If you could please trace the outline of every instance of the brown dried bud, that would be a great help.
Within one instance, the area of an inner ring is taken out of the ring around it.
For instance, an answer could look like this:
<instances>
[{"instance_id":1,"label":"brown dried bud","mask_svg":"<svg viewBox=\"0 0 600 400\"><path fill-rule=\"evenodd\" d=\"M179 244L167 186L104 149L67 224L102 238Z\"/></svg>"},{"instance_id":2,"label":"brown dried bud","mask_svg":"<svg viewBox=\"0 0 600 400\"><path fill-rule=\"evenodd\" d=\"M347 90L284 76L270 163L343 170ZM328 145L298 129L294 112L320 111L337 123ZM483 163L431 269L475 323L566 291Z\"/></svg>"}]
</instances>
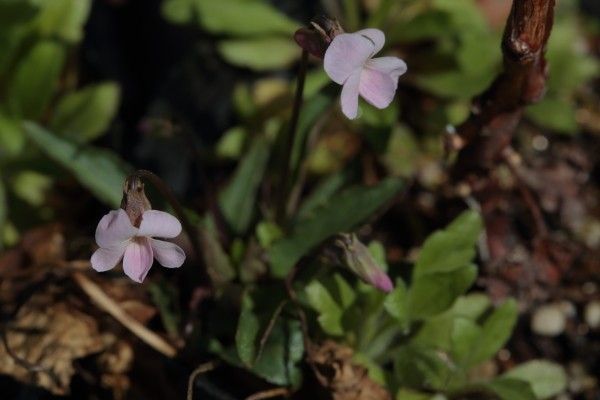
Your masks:
<instances>
[{"instance_id":1,"label":"brown dried bud","mask_svg":"<svg viewBox=\"0 0 600 400\"><path fill-rule=\"evenodd\" d=\"M121 203L121 208L125 210L133 226L138 227L140 226L142 214L146 211L151 209L151 205L145 194L144 185L140 177L135 175L127 178L124 184L123 191L123 197Z\"/></svg>"},{"instance_id":2,"label":"brown dried bud","mask_svg":"<svg viewBox=\"0 0 600 400\"><path fill-rule=\"evenodd\" d=\"M294 33L294 38L300 47L312 55L319 58L323 58L326 50L333 39L339 34L344 33L344 31L338 21L325 16L319 16L312 20L310 24L310 28L301 28Z\"/></svg>"}]
</instances>

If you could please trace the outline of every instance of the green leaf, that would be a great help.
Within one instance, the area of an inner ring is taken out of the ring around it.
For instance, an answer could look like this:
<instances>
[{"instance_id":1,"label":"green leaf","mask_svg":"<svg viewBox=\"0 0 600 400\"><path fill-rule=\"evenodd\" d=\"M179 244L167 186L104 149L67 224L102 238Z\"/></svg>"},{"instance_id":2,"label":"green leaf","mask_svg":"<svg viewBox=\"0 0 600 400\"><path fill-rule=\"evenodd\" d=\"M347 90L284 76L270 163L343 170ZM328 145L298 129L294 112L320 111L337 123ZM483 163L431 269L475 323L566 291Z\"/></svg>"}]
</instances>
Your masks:
<instances>
[{"instance_id":1,"label":"green leaf","mask_svg":"<svg viewBox=\"0 0 600 400\"><path fill-rule=\"evenodd\" d=\"M575 114L575 106L572 102L562 99L548 96L539 103L527 107L526 112L527 116L540 126L564 133L571 134L576 133L578 126Z\"/></svg>"},{"instance_id":2,"label":"green leaf","mask_svg":"<svg viewBox=\"0 0 600 400\"><path fill-rule=\"evenodd\" d=\"M91 7L91 0L42 0L42 10L36 22L39 30L42 35L53 38L57 37L65 41L72 43L77 43L83 38L83 27L89 15Z\"/></svg>"},{"instance_id":3,"label":"green leaf","mask_svg":"<svg viewBox=\"0 0 600 400\"><path fill-rule=\"evenodd\" d=\"M196 16L196 0L165 0L162 2L161 9L162 15L170 22L178 24L194 23Z\"/></svg>"},{"instance_id":4,"label":"green leaf","mask_svg":"<svg viewBox=\"0 0 600 400\"><path fill-rule=\"evenodd\" d=\"M425 388L439 390L445 390L452 375L451 367L443 358L439 353L432 349L424 347L411 345L401 347L396 353L394 360L394 374L401 386L411 388Z\"/></svg>"},{"instance_id":5,"label":"green leaf","mask_svg":"<svg viewBox=\"0 0 600 400\"><path fill-rule=\"evenodd\" d=\"M256 225L256 236L260 244L264 248L269 248L271 244L275 241L279 239L283 236L283 232L279 226L271 222L263 221Z\"/></svg>"},{"instance_id":6,"label":"green leaf","mask_svg":"<svg viewBox=\"0 0 600 400\"><path fill-rule=\"evenodd\" d=\"M222 57L228 62L236 66L248 68L259 71L287 68L300 56L300 50L293 40L287 38L271 37L259 37L257 38L224 40L220 42L217 47Z\"/></svg>"},{"instance_id":7,"label":"green leaf","mask_svg":"<svg viewBox=\"0 0 600 400\"><path fill-rule=\"evenodd\" d=\"M546 399L554 396L565 390L567 385L567 376L563 368L559 365L546 360L532 360L516 367L504 374L503 377L522 380L529 383L537 399Z\"/></svg>"},{"instance_id":8,"label":"green leaf","mask_svg":"<svg viewBox=\"0 0 600 400\"><path fill-rule=\"evenodd\" d=\"M114 83L103 83L90 86L62 97L55 110L53 118L50 124L52 130L77 143L85 143L95 139L105 132L108 128L117 111L119 103L120 93L119 87Z\"/></svg>"},{"instance_id":9,"label":"green leaf","mask_svg":"<svg viewBox=\"0 0 600 400\"><path fill-rule=\"evenodd\" d=\"M37 8L30 0L0 0L0 26L2 30L18 25L23 24L30 20L37 12Z\"/></svg>"},{"instance_id":10,"label":"green leaf","mask_svg":"<svg viewBox=\"0 0 600 400\"><path fill-rule=\"evenodd\" d=\"M473 348L474 344L479 343L481 339L485 334L481 328L474 322L466 318L454 318L451 331L451 353L454 361L465 369L468 369L473 363Z\"/></svg>"},{"instance_id":11,"label":"green leaf","mask_svg":"<svg viewBox=\"0 0 600 400\"><path fill-rule=\"evenodd\" d=\"M59 76L64 64L66 54L63 45L50 41L40 41L34 45L19 63L14 77L9 84L7 96L9 109L16 116L33 119L40 117L53 95L58 83Z\"/></svg>"},{"instance_id":12,"label":"green leaf","mask_svg":"<svg viewBox=\"0 0 600 400\"><path fill-rule=\"evenodd\" d=\"M28 138L41 150L68 170L77 178L80 183L100 199L112 207L116 208L120 205L122 194L122 185L130 168L111 151L87 146L77 146L64 139L58 137L33 122L25 122L23 126Z\"/></svg>"},{"instance_id":13,"label":"green leaf","mask_svg":"<svg viewBox=\"0 0 600 400\"><path fill-rule=\"evenodd\" d=\"M248 367L252 367L254 363L257 351L256 344L257 338L260 328L259 320L253 310L253 306L251 298L249 296L245 296L242 301L242 307L238 322L235 338L236 347L238 355L243 363Z\"/></svg>"},{"instance_id":14,"label":"green leaf","mask_svg":"<svg viewBox=\"0 0 600 400\"><path fill-rule=\"evenodd\" d=\"M413 271L414 279L417 279L427 274L432 274L440 272L450 272L465 266L471 262L475 255L475 246L482 229L482 220L478 213L474 211L466 211L451 223L446 229L435 232L426 240L421 250Z\"/></svg>"},{"instance_id":15,"label":"green leaf","mask_svg":"<svg viewBox=\"0 0 600 400\"><path fill-rule=\"evenodd\" d=\"M529 383L518 379L505 378L497 378L488 383L484 384L483 387L499 396L503 400L536 400L536 398Z\"/></svg>"},{"instance_id":16,"label":"green leaf","mask_svg":"<svg viewBox=\"0 0 600 400\"><path fill-rule=\"evenodd\" d=\"M398 391L396 395L395 400L431 400L431 395L424 393L417 392L409 389L408 389L403 388Z\"/></svg>"},{"instance_id":17,"label":"green leaf","mask_svg":"<svg viewBox=\"0 0 600 400\"><path fill-rule=\"evenodd\" d=\"M7 221L8 211L8 205L5 191L4 184L2 180L0 180L0 249L2 249L3 245L4 233L5 229L5 225Z\"/></svg>"},{"instance_id":18,"label":"green leaf","mask_svg":"<svg viewBox=\"0 0 600 400\"><path fill-rule=\"evenodd\" d=\"M295 223L289 236L279 241L275 242L269 253L273 275L280 277L284 277L299 259L333 234L350 230L366 220L383 205L390 201L403 187L403 182L397 179L389 178L373 187L358 186L347 190L330 198L328 203L314 210L311 217L299 221Z\"/></svg>"},{"instance_id":19,"label":"green leaf","mask_svg":"<svg viewBox=\"0 0 600 400\"><path fill-rule=\"evenodd\" d=\"M429 274L412 282L409 290L408 301L410 314L412 319L421 319L430 317L438 314L450 308L456 299L466 291L473 283L477 275L477 269L475 265L468 265L450 272L442 273Z\"/></svg>"},{"instance_id":20,"label":"green leaf","mask_svg":"<svg viewBox=\"0 0 600 400\"><path fill-rule=\"evenodd\" d=\"M260 358L256 362L253 368L254 372L265 379L269 382L276 385L298 387L301 381L302 373L299 364L303 357L304 351L304 344L299 322L294 320L283 319L279 319L275 324L272 332L268 339Z\"/></svg>"},{"instance_id":21,"label":"green leaf","mask_svg":"<svg viewBox=\"0 0 600 400\"><path fill-rule=\"evenodd\" d=\"M482 336L477 344L472 360L472 366L487 360L496 354L504 345L511 336L518 317L518 307L515 300L510 299L497 308L484 322L482 326Z\"/></svg>"},{"instance_id":22,"label":"green leaf","mask_svg":"<svg viewBox=\"0 0 600 400\"><path fill-rule=\"evenodd\" d=\"M312 216L314 211L327 204L331 197L350 181L350 174L344 170L324 177L320 182L304 200L297 213L297 219L300 220L308 218Z\"/></svg>"},{"instance_id":23,"label":"green leaf","mask_svg":"<svg viewBox=\"0 0 600 400\"><path fill-rule=\"evenodd\" d=\"M318 321L323 330L330 335L344 335L344 328L342 322L344 312L354 301L356 296L353 290L343 278L339 274L335 274L332 278L327 279L322 282L318 281L311 282L305 289L309 304L319 313Z\"/></svg>"},{"instance_id":24,"label":"green leaf","mask_svg":"<svg viewBox=\"0 0 600 400\"><path fill-rule=\"evenodd\" d=\"M0 160L1 160L18 156L24 148L25 144L25 136L22 130L19 119L10 117L1 112L0 113Z\"/></svg>"},{"instance_id":25,"label":"green leaf","mask_svg":"<svg viewBox=\"0 0 600 400\"><path fill-rule=\"evenodd\" d=\"M300 25L277 10L266 2L259 0L222 0L218 1L210 0L196 0L196 5L200 20L201 25L210 32L215 33L222 33L240 36L261 35L272 33L279 33L290 37Z\"/></svg>"},{"instance_id":26,"label":"green leaf","mask_svg":"<svg viewBox=\"0 0 600 400\"><path fill-rule=\"evenodd\" d=\"M256 204L255 200L263 176L266 169L270 151L269 143L264 139L258 138L253 144L249 151L239 164L232 179L225 190L219 195L219 202L223 215L232 229L239 234L244 233L248 228L252 220L254 213Z\"/></svg>"},{"instance_id":27,"label":"green leaf","mask_svg":"<svg viewBox=\"0 0 600 400\"><path fill-rule=\"evenodd\" d=\"M178 304L178 292L176 287L165 280L162 280L157 283L152 282L149 286L149 291L153 302L157 307L159 311L161 319L167 333L173 337L177 337L181 320L181 311Z\"/></svg>"},{"instance_id":28,"label":"green leaf","mask_svg":"<svg viewBox=\"0 0 600 400\"><path fill-rule=\"evenodd\" d=\"M384 304L385 310L403 326L408 322L409 315L407 289L403 280L397 277L394 289L386 297Z\"/></svg>"},{"instance_id":29,"label":"green leaf","mask_svg":"<svg viewBox=\"0 0 600 400\"><path fill-rule=\"evenodd\" d=\"M474 321L481 317L486 310L491 306L491 300L485 293L472 293L467 295L459 297L454 304L451 311L453 315L470 319Z\"/></svg>"}]
</instances>

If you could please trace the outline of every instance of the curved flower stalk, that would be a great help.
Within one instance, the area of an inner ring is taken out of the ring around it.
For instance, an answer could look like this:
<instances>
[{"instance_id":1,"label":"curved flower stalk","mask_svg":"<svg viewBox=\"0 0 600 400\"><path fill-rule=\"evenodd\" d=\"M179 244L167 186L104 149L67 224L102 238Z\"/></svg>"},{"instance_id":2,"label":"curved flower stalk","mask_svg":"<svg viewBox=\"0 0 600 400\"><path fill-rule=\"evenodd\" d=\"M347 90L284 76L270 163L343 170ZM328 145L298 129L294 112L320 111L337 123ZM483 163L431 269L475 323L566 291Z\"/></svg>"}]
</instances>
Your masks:
<instances>
[{"instance_id":1,"label":"curved flower stalk","mask_svg":"<svg viewBox=\"0 0 600 400\"><path fill-rule=\"evenodd\" d=\"M159 240L154 238L173 238L181 234L182 226L178 219L168 213L156 210L152 210L143 190L143 185L138 177L131 177L125 184L122 208L111 211L100 220L95 233L95 239L99 247L91 257L91 265L97 272L102 272L112 269L122 260L124 273L133 280L139 283L143 282L153 263L154 258L163 266L169 268L179 268L184 262L186 257L184 251L174 243Z\"/></svg>"},{"instance_id":2,"label":"curved flower stalk","mask_svg":"<svg viewBox=\"0 0 600 400\"><path fill-rule=\"evenodd\" d=\"M382 49L385 42L385 34L379 29L365 29L354 33L343 33L336 36L331 42L324 55L324 68L329 77L335 82L343 86L341 96L341 104L343 113L350 119L355 119L358 115L358 96L362 96L367 102L380 109L386 108L393 100L397 87L399 77L407 71L406 63L398 57L382 57L374 58L372 57Z\"/></svg>"}]
</instances>

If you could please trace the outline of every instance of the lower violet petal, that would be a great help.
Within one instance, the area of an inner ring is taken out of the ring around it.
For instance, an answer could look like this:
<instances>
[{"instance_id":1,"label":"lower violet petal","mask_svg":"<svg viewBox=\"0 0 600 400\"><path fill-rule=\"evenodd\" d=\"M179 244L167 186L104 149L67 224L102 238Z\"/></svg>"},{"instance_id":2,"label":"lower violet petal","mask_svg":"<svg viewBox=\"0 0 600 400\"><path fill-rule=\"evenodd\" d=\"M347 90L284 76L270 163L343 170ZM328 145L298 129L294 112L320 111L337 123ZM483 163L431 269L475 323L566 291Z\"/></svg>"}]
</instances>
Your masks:
<instances>
[{"instance_id":1,"label":"lower violet petal","mask_svg":"<svg viewBox=\"0 0 600 400\"><path fill-rule=\"evenodd\" d=\"M148 238L142 237L137 237L130 242L125 250L123 262L123 267L125 274L135 281L139 283L143 282L153 263L153 251L150 245Z\"/></svg>"},{"instance_id":2,"label":"lower violet petal","mask_svg":"<svg viewBox=\"0 0 600 400\"><path fill-rule=\"evenodd\" d=\"M361 70L356 70L358 71L353 72L344 83L341 94L341 103L342 111L347 118L351 119L355 119L358 115L358 106L359 86L361 78Z\"/></svg>"},{"instance_id":3,"label":"lower violet petal","mask_svg":"<svg viewBox=\"0 0 600 400\"><path fill-rule=\"evenodd\" d=\"M370 68L365 68L362 72L360 80L359 92L364 99L375 107L382 109L386 107L390 104L394 97L396 89L396 84L390 75Z\"/></svg>"}]
</instances>

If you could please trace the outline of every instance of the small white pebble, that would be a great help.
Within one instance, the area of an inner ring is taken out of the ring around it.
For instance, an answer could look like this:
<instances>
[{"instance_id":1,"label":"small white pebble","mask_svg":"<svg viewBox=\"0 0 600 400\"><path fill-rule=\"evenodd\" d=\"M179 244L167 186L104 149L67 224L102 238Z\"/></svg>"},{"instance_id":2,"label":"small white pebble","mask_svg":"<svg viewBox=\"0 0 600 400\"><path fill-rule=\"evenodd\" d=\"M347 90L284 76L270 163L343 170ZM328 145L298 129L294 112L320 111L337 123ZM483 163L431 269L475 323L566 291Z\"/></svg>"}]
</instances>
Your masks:
<instances>
[{"instance_id":1,"label":"small white pebble","mask_svg":"<svg viewBox=\"0 0 600 400\"><path fill-rule=\"evenodd\" d=\"M550 304L539 307L533 314L531 322L531 328L534 333L544 336L556 336L562 334L566 326L566 316L562 308L560 302L556 304Z\"/></svg>"},{"instance_id":2,"label":"small white pebble","mask_svg":"<svg viewBox=\"0 0 600 400\"><path fill-rule=\"evenodd\" d=\"M600 301L596 300L587 304L586 308L584 313L586 322L591 329L595 329L600 328Z\"/></svg>"},{"instance_id":3,"label":"small white pebble","mask_svg":"<svg viewBox=\"0 0 600 400\"><path fill-rule=\"evenodd\" d=\"M545 136L541 135L535 135L532 139L532 147L537 151L544 151L548 148L549 142L547 138Z\"/></svg>"}]
</instances>

